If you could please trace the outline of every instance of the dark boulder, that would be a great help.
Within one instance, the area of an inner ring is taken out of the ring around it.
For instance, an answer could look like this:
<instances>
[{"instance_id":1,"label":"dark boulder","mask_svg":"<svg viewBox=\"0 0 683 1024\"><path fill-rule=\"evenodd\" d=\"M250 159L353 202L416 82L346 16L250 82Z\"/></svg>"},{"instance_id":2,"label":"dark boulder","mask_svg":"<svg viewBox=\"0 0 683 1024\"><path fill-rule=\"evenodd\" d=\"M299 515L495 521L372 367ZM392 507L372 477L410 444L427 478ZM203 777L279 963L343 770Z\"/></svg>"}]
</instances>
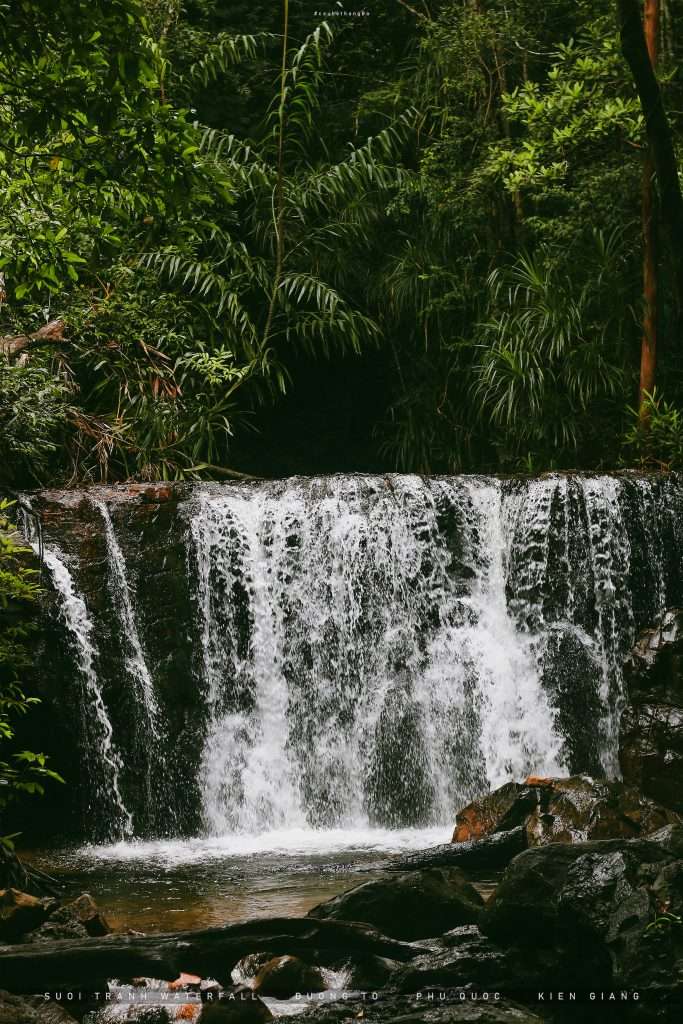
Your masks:
<instances>
[{"instance_id":1,"label":"dark boulder","mask_svg":"<svg viewBox=\"0 0 683 1024\"><path fill-rule=\"evenodd\" d=\"M344 965L347 971L347 976L345 984L347 988L353 991L373 991L386 985L400 965L397 961L377 956L365 956Z\"/></svg>"},{"instance_id":2,"label":"dark boulder","mask_svg":"<svg viewBox=\"0 0 683 1024\"><path fill-rule=\"evenodd\" d=\"M527 850L512 861L482 916L481 929L493 943L526 949L527 970L532 974L536 966L539 984L552 972L554 986L580 988L619 986L652 991L678 998L683 992L683 931L678 920L683 912L683 827L671 826L646 839L597 841L580 844L552 844Z\"/></svg>"},{"instance_id":3,"label":"dark boulder","mask_svg":"<svg viewBox=\"0 0 683 1024\"><path fill-rule=\"evenodd\" d=\"M474 839L444 844L401 857L397 857L387 865L386 870L395 871L406 871L432 867L458 867L466 871L478 873L501 870L519 853L527 847L527 837L525 828L520 826L505 832L497 832Z\"/></svg>"},{"instance_id":4,"label":"dark boulder","mask_svg":"<svg viewBox=\"0 0 683 1024\"><path fill-rule=\"evenodd\" d=\"M619 756L625 782L638 787L648 796L683 813L683 609L666 611L655 628L644 631L623 667L628 703L621 718Z\"/></svg>"},{"instance_id":5,"label":"dark boulder","mask_svg":"<svg viewBox=\"0 0 683 1024\"><path fill-rule=\"evenodd\" d=\"M477 923L484 901L458 868L430 868L400 874L388 875L360 885L312 909L307 916L324 919L371 924L390 937L407 941L439 935L461 924Z\"/></svg>"},{"instance_id":6,"label":"dark boulder","mask_svg":"<svg viewBox=\"0 0 683 1024\"><path fill-rule=\"evenodd\" d=\"M46 942L58 939L75 939L108 935L111 930L92 897L86 892L74 900L55 909L43 923L25 936L26 942Z\"/></svg>"},{"instance_id":7,"label":"dark boulder","mask_svg":"<svg viewBox=\"0 0 683 1024\"><path fill-rule=\"evenodd\" d=\"M0 990L0 1024L74 1024L74 1018L64 1009L56 1003L44 1000L40 997L23 997Z\"/></svg>"},{"instance_id":8,"label":"dark boulder","mask_svg":"<svg viewBox=\"0 0 683 1024\"><path fill-rule=\"evenodd\" d=\"M325 991L326 986L320 970L316 967L311 966L299 958L292 956L281 956L268 961L259 971L254 980L253 990L260 995L281 999L288 999L299 993L317 993Z\"/></svg>"},{"instance_id":9,"label":"dark boulder","mask_svg":"<svg viewBox=\"0 0 683 1024\"><path fill-rule=\"evenodd\" d=\"M492 994L485 1000L473 993L463 990L449 990L446 999L441 1000L441 992L424 992L412 995L384 994L377 1000L345 1000L327 1005L318 1006L299 1015L287 1017L288 1024L347 1024L360 1020L367 1024L540 1024L542 1018L524 1006L506 999L495 999Z\"/></svg>"},{"instance_id":10,"label":"dark boulder","mask_svg":"<svg viewBox=\"0 0 683 1024\"><path fill-rule=\"evenodd\" d=\"M534 846L555 842L575 843L596 839L629 838L647 835L680 820L677 814L644 796L636 789L622 783L581 775L568 778L549 778L529 777L524 784L510 783L472 803L457 814L454 841L472 839L521 827L525 830L527 845Z\"/></svg>"},{"instance_id":11,"label":"dark boulder","mask_svg":"<svg viewBox=\"0 0 683 1024\"><path fill-rule=\"evenodd\" d=\"M407 964L398 966L392 977L392 986L405 993L412 993L431 987L449 988L470 985L483 987L489 990L497 990L516 985L517 979L514 973L514 968L507 951L484 936L476 925L466 925L455 929L444 935L438 948L422 954Z\"/></svg>"},{"instance_id":12,"label":"dark boulder","mask_svg":"<svg viewBox=\"0 0 683 1024\"><path fill-rule=\"evenodd\" d=\"M199 1018L199 1024L261 1024L273 1020L273 1016L267 1006L251 989L239 986L223 993L220 1000L204 1003Z\"/></svg>"}]
</instances>

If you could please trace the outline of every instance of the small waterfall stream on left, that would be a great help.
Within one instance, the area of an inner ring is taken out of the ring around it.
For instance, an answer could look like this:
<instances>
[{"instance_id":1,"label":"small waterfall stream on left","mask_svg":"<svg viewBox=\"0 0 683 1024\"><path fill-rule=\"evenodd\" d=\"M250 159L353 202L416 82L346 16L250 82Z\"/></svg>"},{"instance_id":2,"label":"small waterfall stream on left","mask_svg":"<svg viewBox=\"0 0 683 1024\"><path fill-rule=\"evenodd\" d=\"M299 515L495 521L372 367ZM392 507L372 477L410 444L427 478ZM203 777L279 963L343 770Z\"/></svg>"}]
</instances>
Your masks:
<instances>
[{"instance_id":1,"label":"small waterfall stream on left","mask_svg":"<svg viewBox=\"0 0 683 1024\"><path fill-rule=\"evenodd\" d=\"M99 683L97 669L98 656L94 638L94 627L83 599L78 593L64 556L56 547L40 544L30 536L30 542L48 570L59 601L59 612L73 646L82 688L81 717L83 733L86 738L83 748L87 755L86 766L91 778L93 799L107 807L111 818L113 834L125 837L133 835L133 818L125 805L120 786L121 760L114 743L112 726Z\"/></svg>"}]
</instances>

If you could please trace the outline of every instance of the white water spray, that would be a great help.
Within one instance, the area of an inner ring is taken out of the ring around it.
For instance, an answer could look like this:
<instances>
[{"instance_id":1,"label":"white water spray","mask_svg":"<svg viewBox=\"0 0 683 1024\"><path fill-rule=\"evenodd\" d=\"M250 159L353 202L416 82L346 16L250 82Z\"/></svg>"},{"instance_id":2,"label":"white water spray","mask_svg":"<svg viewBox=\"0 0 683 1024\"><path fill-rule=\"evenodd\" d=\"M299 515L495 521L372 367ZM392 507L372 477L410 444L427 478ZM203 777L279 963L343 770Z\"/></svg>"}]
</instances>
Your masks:
<instances>
[{"instance_id":1,"label":"white water spray","mask_svg":"<svg viewBox=\"0 0 683 1024\"><path fill-rule=\"evenodd\" d=\"M96 796L98 804L107 806L112 834L126 837L133 834L132 818L125 806L120 787L121 762L113 742L113 731L99 683L96 668L96 652L93 636L93 626L84 601L78 593L73 579L60 552L56 548L45 546L42 552L43 560L49 571L60 600L60 613L73 645L83 687L83 698L81 707L87 739L86 762L95 779L99 779Z\"/></svg>"}]
</instances>

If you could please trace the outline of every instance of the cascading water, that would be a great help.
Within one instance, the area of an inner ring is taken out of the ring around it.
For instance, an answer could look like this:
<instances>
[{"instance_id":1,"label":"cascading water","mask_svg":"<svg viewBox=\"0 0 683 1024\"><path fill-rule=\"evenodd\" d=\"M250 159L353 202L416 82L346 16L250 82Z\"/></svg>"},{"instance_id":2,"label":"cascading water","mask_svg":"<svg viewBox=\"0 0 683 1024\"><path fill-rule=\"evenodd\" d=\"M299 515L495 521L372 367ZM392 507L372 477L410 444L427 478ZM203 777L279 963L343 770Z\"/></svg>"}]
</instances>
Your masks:
<instances>
[{"instance_id":1,"label":"cascading water","mask_svg":"<svg viewBox=\"0 0 683 1024\"><path fill-rule=\"evenodd\" d=\"M97 654L93 638L93 626L84 602L76 590L73 579L60 552L56 548L42 547L42 559L49 572L60 602L59 611L73 644L82 687L81 710L83 732L85 736L84 750L90 755L87 759L87 771L91 781L92 809L100 813L104 809L112 824L112 833L127 836L133 833L133 818L126 808L120 786L121 761L114 744L112 727L99 683L96 667Z\"/></svg>"},{"instance_id":2,"label":"cascading water","mask_svg":"<svg viewBox=\"0 0 683 1024\"><path fill-rule=\"evenodd\" d=\"M50 555L64 542L80 572L55 579L63 619L95 709L110 725L93 732L109 782L91 781L90 803L114 820L111 837L126 833L130 806L136 832L251 834L275 830L399 828L451 823L458 807L490 787L530 773L559 774L580 771L618 775L618 723L623 701L620 665L638 630L667 605L681 602L678 567L683 546L682 486L677 477L554 476L531 480L466 477L443 478L343 476L252 484L202 485L180 489L172 505L142 504L114 489L48 500L45 527ZM140 786L138 776L161 763L161 784ZM68 502L68 522L49 511L53 500ZM132 696L135 722L124 712ZM79 596L74 577L88 590Z\"/></svg>"},{"instance_id":3,"label":"cascading water","mask_svg":"<svg viewBox=\"0 0 683 1024\"><path fill-rule=\"evenodd\" d=\"M457 803L494 784L535 771L559 772L561 744L528 639L517 630L506 609L500 484L473 481L424 483L411 477L370 489L361 479L352 492L344 479L335 479L313 503L306 488L289 488L285 494L228 492L202 495L192 525L197 553L211 722L202 763L205 822L212 832L261 830L295 824L430 823L452 815ZM461 561L457 564L439 522L449 516L460 532Z\"/></svg>"},{"instance_id":4,"label":"cascading water","mask_svg":"<svg viewBox=\"0 0 683 1024\"><path fill-rule=\"evenodd\" d=\"M105 532L110 576L116 600L116 605L123 629L123 634L129 648L124 655L125 668L135 682L144 719L152 740L159 740L159 710L153 684L140 638L133 608L133 598L128 581L126 565L106 502L94 498L93 503L101 514Z\"/></svg>"},{"instance_id":5,"label":"cascading water","mask_svg":"<svg viewBox=\"0 0 683 1024\"><path fill-rule=\"evenodd\" d=\"M111 588L122 639L124 668L128 678L132 681L135 695L136 711L134 722L138 751L144 767L144 783L148 799L154 800L156 796L154 782L155 766L163 771L162 740L160 725L160 715L154 685L138 630L134 609L134 596L131 590L125 561L107 504L102 499L92 498L93 504L101 516L103 522Z\"/></svg>"}]
</instances>

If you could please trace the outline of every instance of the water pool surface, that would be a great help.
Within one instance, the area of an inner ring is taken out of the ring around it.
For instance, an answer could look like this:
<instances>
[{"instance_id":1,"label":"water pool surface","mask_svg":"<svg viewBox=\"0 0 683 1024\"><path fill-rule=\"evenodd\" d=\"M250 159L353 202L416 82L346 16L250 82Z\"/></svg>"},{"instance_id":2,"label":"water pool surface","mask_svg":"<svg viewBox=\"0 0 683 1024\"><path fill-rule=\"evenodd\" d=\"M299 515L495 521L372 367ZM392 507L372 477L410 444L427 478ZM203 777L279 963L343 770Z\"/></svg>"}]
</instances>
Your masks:
<instances>
[{"instance_id":1,"label":"water pool surface","mask_svg":"<svg viewBox=\"0 0 683 1024\"><path fill-rule=\"evenodd\" d=\"M277 916L304 916L313 906L378 875L395 856L449 841L451 830L441 827L427 829L385 830L376 829L320 831L301 829L185 840L134 841L109 845L23 852L23 856L61 880L73 894L87 891L95 898L113 929L154 932L196 929L257 918ZM475 883L485 897L492 889L491 881L479 878Z\"/></svg>"}]
</instances>

